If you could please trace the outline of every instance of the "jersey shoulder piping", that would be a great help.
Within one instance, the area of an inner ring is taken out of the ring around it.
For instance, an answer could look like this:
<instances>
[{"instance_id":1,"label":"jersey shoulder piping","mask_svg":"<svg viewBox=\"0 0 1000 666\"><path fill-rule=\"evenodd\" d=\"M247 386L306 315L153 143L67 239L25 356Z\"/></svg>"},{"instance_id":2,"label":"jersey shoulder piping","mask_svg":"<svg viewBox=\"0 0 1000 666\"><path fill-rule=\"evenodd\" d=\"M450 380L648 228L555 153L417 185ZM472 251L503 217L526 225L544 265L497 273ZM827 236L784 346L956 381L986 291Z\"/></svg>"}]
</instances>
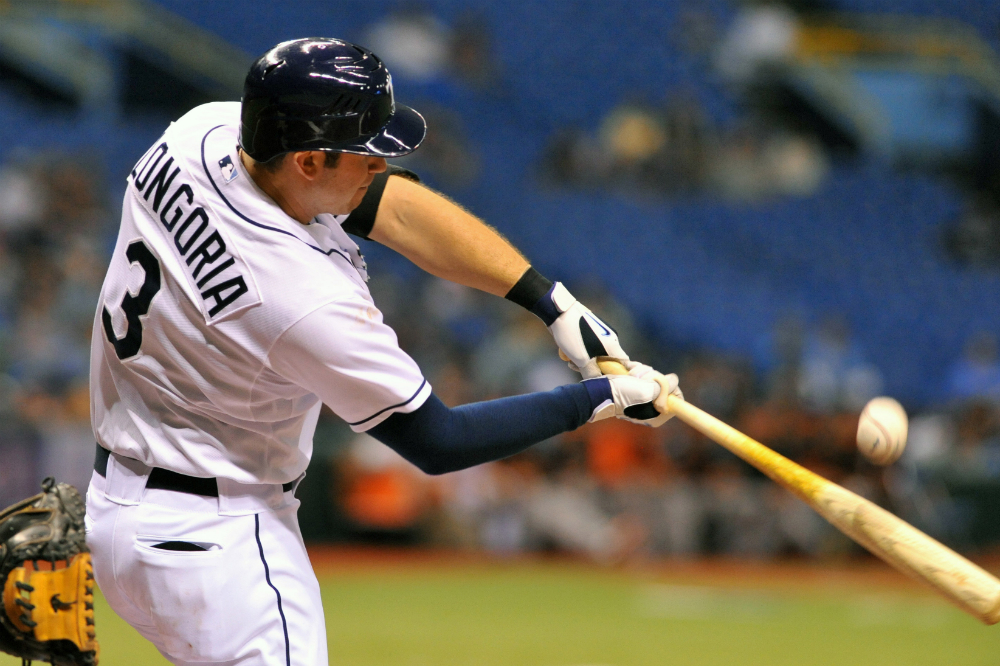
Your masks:
<instances>
[{"instance_id":1,"label":"jersey shoulder piping","mask_svg":"<svg viewBox=\"0 0 1000 666\"><path fill-rule=\"evenodd\" d=\"M288 231L255 221L237 209L222 192L213 178L207 166L207 160L205 154L205 144L210 134L224 125L220 124L210 129L203 138L201 144L201 162L206 176L216 192L231 211L240 218L254 226L286 235L298 240L308 247L327 256L335 254L343 259L353 266L353 262L341 252L335 249L325 250L311 243Z\"/></svg>"},{"instance_id":2,"label":"jersey shoulder piping","mask_svg":"<svg viewBox=\"0 0 1000 666\"><path fill-rule=\"evenodd\" d=\"M406 405L413 401L420 393L428 381L424 378L417 390L410 398L400 403L386 407L366 418L356 422L349 422L348 426L355 426L363 424L377 417L386 412Z\"/></svg>"}]
</instances>

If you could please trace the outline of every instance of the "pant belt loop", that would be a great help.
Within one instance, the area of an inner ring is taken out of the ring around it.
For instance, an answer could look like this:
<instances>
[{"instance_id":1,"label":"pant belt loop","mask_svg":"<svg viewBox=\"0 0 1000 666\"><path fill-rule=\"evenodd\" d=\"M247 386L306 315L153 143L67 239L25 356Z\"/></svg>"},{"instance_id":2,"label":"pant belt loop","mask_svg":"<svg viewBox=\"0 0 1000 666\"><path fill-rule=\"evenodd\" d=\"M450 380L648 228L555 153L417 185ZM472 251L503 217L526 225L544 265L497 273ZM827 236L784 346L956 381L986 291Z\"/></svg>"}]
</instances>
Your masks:
<instances>
[{"instance_id":1,"label":"pant belt loop","mask_svg":"<svg viewBox=\"0 0 1000 666\"><path fill-rule=\"evenodd\" d=\"M100 474L103 466L105 481L105 495L114 502L127 505L136 505L140 503L144 492L151 468L140 461L106 452L101 452L99 444L95 461L95 470Z\"/></svg>"}]
</instances>

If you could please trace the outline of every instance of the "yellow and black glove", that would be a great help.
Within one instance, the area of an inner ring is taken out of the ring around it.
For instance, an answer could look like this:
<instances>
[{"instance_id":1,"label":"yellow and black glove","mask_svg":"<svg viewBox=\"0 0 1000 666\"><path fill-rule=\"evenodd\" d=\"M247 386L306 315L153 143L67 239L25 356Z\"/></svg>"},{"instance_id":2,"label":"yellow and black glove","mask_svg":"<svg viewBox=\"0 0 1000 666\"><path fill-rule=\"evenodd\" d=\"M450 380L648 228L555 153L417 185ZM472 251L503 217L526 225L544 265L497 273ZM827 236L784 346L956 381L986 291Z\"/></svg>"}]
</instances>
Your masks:
<instances>
[{"instance_id":1,"label":"yellow and black glove","mask_svg":"<svg viewBox=\"0 0 1000 666\"><path fill-rule=\"evenodd\" d=\"M42 482L42 493L13 505L0 512L0 589L3 595L0 610L0 650L21 658L26 663L36 660L60 666L95 666L98 662L98 646L95 632L93 602L94 581L90 555L86 546L84 524L85 506L79 493L73 486L56 482L50 476Z\"/></svg>"}]
</instances>

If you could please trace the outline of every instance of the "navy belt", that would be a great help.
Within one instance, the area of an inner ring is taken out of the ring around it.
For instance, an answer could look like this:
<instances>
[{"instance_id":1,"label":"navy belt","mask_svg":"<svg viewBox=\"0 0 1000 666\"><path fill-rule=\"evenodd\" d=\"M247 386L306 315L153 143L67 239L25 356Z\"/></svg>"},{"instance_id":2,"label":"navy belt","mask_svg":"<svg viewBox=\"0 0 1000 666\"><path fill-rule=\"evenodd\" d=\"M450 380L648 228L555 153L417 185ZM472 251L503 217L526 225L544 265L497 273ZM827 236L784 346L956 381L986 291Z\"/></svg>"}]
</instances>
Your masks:
<instances>
[{"instance_id":1,"label":"navy belt","mask_svg":"<svg viewBox=\"0 0 1000 666\"><path fill-rule=\"evenodd\" d=\"M219 497L217 478L209 478L193 477L162 468L152 468L146 484L146 489L161 489L211 497ZM94 469L101 477L106 477L108 461L111 454L108 450L97 444ZM294 481L282 484L282 492L291 491L294 487Z\"/></svg>"}]
</instances>

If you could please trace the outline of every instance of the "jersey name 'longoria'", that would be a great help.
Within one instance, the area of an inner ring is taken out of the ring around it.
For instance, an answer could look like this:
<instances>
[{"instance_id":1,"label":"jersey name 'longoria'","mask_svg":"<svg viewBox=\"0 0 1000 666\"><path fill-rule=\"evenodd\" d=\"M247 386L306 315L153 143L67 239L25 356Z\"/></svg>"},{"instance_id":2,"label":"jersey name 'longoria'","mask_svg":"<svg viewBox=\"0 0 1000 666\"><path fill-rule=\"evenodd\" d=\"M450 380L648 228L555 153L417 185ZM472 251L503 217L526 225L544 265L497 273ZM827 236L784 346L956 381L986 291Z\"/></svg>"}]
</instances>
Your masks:
<instances>
[{"instance_id":1,"label":"jersey name 'longoria'","mask_svg":"<svg viewBox=\"0 0 1000 666\"><path fill-rule=\"evenodd\" d=\"M235 268L235 259L228 253L224 239L210 223L208 214L204 207L196 203L192 186L182 180L174 182L181 169L169 154L167 142L161 142L137 163L131 174L131 185L136 188L143 203L159 220L166 231L172 235L174 246L183 260L207 307L209 320L215 317L249 291L243 276Z\"/></svg>"}]
</instances>

